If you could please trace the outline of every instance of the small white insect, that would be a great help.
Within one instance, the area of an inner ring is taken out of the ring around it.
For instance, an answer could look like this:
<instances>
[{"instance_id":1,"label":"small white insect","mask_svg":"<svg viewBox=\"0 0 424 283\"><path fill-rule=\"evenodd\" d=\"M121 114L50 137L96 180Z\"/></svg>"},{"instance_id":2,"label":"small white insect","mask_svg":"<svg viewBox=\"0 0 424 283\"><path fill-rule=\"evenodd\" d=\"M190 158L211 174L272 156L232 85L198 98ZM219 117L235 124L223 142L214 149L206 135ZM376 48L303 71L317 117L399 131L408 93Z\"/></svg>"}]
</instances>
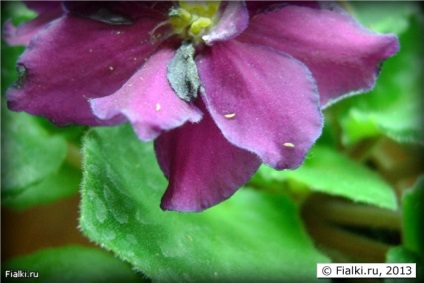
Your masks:
<instances>
[{"instance_id":1,"label":"small white insect","mask_svg":"<svg viewBox=\"0 0 424 283\"><path fill-rule=\"evenodd\" d=\"M230 119L234 118L236 115L235 113L228 113L230 114L225 114L224 117Z\"/></svg>"},{"instance_id":2,"label":"small white insect","mask_svg":"<svg viewBox=\"0 0 424 283\"><path fill-rule=\"evenodd\" d=\"M286 148L287 147L294 148L295 146L293 143L287 142L283 144Z\"/></svg>"},{"instance_id":3,"label":"small white insect","mask_svg":"<svg viewBox=\"0 0 424 283\"><path fill-rule=\"evenodd\" d=\"M161 107L162 106L158 103L157 102L155 109L156 111L160 111Z\"/></svg>"}]
</instances>

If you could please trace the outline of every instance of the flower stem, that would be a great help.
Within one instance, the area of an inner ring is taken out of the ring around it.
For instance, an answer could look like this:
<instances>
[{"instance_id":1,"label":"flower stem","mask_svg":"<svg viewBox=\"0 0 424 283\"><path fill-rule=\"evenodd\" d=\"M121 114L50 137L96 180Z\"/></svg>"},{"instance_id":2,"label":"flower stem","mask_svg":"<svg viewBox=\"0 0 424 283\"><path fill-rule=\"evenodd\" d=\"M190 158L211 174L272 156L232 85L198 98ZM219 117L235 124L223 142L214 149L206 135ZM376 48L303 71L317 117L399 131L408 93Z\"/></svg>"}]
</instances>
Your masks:
<instances>
[{"instance_id":1,"label":"flower stem","mask_svg":"<svg viewBox=\"0 0 424 283\"><path fill-rule=\"evenodd\" d=\"M336 250L351 257L356 260L366 262L385 262L385 255L392 246L379 242L354 234L348 232L336 227L322 221L307 221L307 227L309 232L313 237L319 246L322 245L328 248Z\"/></svg>"},{"instance_id":2,"label":"flower stem","mask_svg":"<svg viewBox=\"0 0 424 283\"><path fill-rule=\"evenodd\" d=\"M362 162L366 161L373 152L373 149L377 146L381 139L377 138L367 138L369 139L365 139L362 141L357 143L353 146L347 150L348 155L354 160L359 161L357 162Z\"/></svg>"},{"instance_id":3,"label":"flower stem","mask_svg":"<svg viewBox=\"0 0 424 283\"><path fill-rule=\"evenodd\" d=\"M302 208L302 216L309 233L313 238L318 246L322 246L332 251L336 251L339 257L366 262L384 262L386 252L392 247L390 245L347 230L341 227L352 228L357 227L375 229L387 229L395 231L399 231L401 225L400 214L397 212L365 205L352 203L336 198L324 195L316 194L307 199Z\"/></svg>"},{"instance_id":4,"label":"flower stem","mask_svg":"<svg viewBox=\"0 0 424 283\"><path fill-rule=\"evenodd\" d=\"M397 189L407 188L414 183L416 178L421 175L424 169L422 162L423 151L421 146L414 146L408 145L408 147L400 145L389 139L385 138L380 142L379 146L374 149L372 155L373 162L375 163L381 175ZM409 180L409 184L402 186L405 180ZM399 192L401 196L403 192Z\"/></svg>"},{"instance_id":5,"label":"flower stem","mask_svg":"<svg viewBox=\"0 0 424 283\"><path fill-rule=\"evenodd\" d=\"M352 203L337 199L333 199L317 196L308 201L305 205L308 214L314 215L315 218L319 218L332 223L352 226L357 227L364 227L383 228L397 230L401 229L401 218L399 212L366 205Z\"/></svg>"}]
</instances>

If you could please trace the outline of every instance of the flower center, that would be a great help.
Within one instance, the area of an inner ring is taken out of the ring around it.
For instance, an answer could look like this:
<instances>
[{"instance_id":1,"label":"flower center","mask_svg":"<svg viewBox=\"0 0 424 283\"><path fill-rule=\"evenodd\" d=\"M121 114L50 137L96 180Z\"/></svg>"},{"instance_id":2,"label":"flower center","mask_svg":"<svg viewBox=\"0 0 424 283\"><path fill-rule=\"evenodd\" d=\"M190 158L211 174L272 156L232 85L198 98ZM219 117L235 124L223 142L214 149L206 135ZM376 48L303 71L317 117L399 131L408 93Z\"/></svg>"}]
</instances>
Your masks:
<instances>
[{"instance_id":1,"label":"flower center","mask_svg":"<svg viewBox=\"0 0 424 283\"><path fill-rule=\"evenodd\" d=\"M217 13L220 5L220 1L209 2L197 1L179 1L179 7L172 7L169 12L169 21L173 28L174 33L179 35L185 39L189 39L196 44L200 42L203 35L209 31L210 27L216 23L217 19Z\"/></svg>"}]
</instances>

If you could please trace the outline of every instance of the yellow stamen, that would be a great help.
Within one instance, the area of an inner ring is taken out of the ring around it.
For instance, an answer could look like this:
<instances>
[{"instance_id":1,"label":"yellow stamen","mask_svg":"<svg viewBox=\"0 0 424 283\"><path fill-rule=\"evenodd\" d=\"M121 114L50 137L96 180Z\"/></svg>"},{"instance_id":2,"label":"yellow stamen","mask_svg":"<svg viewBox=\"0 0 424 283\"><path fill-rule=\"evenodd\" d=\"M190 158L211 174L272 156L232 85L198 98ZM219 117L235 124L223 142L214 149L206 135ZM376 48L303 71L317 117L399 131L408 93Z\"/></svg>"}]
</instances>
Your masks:
<instances>
[{"instance_id":1,"label":"yellow stamen","mask_svg":"<svg viewBox=\"0 0 424 283\"><path fill-rule=\"evenodd\" d=\"M191 24L190 31L190 33L194 35L198 35L202 30L208 27L212 24L212 22L209 18L201 17L199 18Z\"/></svg>"},{"instance_id":2,"label":"yellow stamen","mask_svg":"<svg viewBox=\"0 0 424 283\"><path fill-rule=\"evenodd\" d=\"M183 8L180 8L176 9L172 9L169 14L171 24L174 26L183 27L185 27L189 25L191 18L191 14L184 9Z\"/></svg>"},{"instance_id":3,"label":"yellow stamen","mask_svg":"<svg viewBox=\"0 0 424 283\"><path fill-rule=\"evenodd\" d=\"M209 17L213 17L217 12L219 8L220 2L221 1L179 1L179 6L187 11L192 14L196 14L200 16Z\"/></svg>"},{"instance_id":4,"label":"yellow stamen","mask_svg":"<svg viewBox=\"0 0 424 283\"><path fill-rule=\"evenodd\" d=\"M172 24L174 34L177 34L184 38L188 38L195 43L201 42L201 36L208 32L209 28L218 20L217 15L220 5L220 1L211 2L207 1L179 1L179 8L171 8L168 15L169 15L168 23Z\"/></svg>"}]
</instances>

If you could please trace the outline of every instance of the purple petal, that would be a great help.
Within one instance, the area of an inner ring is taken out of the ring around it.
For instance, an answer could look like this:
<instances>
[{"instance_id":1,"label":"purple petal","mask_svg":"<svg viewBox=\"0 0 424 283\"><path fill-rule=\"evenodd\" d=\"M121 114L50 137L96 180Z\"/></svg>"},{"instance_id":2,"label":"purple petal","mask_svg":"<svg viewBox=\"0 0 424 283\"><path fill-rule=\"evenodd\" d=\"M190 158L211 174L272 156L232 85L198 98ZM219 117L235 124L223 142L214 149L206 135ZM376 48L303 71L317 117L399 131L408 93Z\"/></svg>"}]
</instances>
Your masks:
<instances>
[{"instance_id":1,"label":"purple petal","mask_svg":"<svg viewBox=\"0 0 424 283\"><path fill-rule=\"evenodd\" d=\"M161 21L167 20L168 15L168 11L172 4L170 1L163 2L147 1L143 2L137 1L67 1L63 4L66 10L83 17L94 18L99 18L99 16L105 16L107 19L108 14L115 15L119 21L119 17L130 18L128 19L134 20L142 18L142 17L155 18Z\"/></svg>"},{"instance_id":2,"label":"purple petal","mask_svg":"<svg viewBox=\"0 0 424 283\"><path fill-rule=\"evenodd\" d=\"M295 5L304 6L317 9L320 8L320 3L317 1L308 0L310 1L247 1L246 4L247 8L249 11L250 16L252 17L259 13L265 13L280 9L281 8L288 5Z\"/></svg>"},{"instance_id":3,"label":"purple petal","mask_svg":"<svg viewBox=\"0 0 424 283\"><path fill-rule=\"evenodd\" d=\"M3 30L3 37L7 44L12 46L21 45L27 45L34 36L48 24L52 21L62 16L63 12L60 2L33 2L27 1L27 6L31 9L35 10L39 14L36 18L32 20L15 27L9 19L5 24Z\"/></svg>"},{"instance_id":4,"label":"purple petal","mask_svg":"<svg viewBox=\"0 0 424 283\"><path fill-rule=\"evenodd\" d=\"M260 160L253 154L232 145L226 140L209 115L206 112L201 122L197 124L186 123L184 126L163 134L158 137L155 142L155 148L158 161L164 173L169 178L169 185L162 199L161 207L165 210L171 210L193 212L199 212L223 201L231 196L236 190L247 182L261 164Z\"/></svg>"},{"instance_id":5,"label":"purple petal","mask_svg":"<svg viewBox=\"0 0 424 283\"><path fill-rule=\"evenodd\" d=\"M132 124L139 138L146 141L154 139L164 130L169 130L182 125L187 121L196 122L200 121L202 114L196 107L178 98L168 83L166 73L168 63L174 55L175 51L168 49L161 49L149 58L147 62L126 82L124 86L112 95L106 97L94 99L90 102L95 115L102 119L110 119L117 115L124 114Z\"/></svg>"},{"instance_id":6,"label":"purple petal","mask_svg":"<svg viewBox=\"0 0 424 283\"><path fill-rule=\"evenodd\" d=\"M318 88L321 98L321 104L325 106L339 99L346 93L362 92L371 89L374 85L380 62L396 53L399 47L396 37L392 35L380 35L365 29L345 13L338 11L320 10L296 6L287 6L277 11L258 15L252 19L247 30L237 39L241 41L269 46L293 56L308 66L317 82Z\"/></svg>"},{"instance_id":7,"label":"purple petal","mask_svg":"<svg viewBox=\"0 0 424 283\"><path fill-rule=\"evenodd\" d=\"M157 25L158 21L146 18L136 21L131 25L114 26L69 15L56 21L38 34L36 40L33 40L18 61L18 68L20 72L20 78L16 84L8 90L7 97L9 106L12 110L28 112L32 114L45 116L57 124L68 124L72 123L90 125L107 124L117 121L104 121L99 119L92 114L88 100L92 98L102 97L114 93L124 84L155 50L156 46L151 43L149 32Z\"/></svg>"},{"instance_id":8,"label":"purple petal","mask_svg":"<svg viewBox=\"0 0 424 283\"><path fill-rule=\"evenodd\" d=\"M216 44L210 48L210 52L200 57L197 62L204 90L202 94L206 102L207 107L218 126L229 141L235 145L255 153L260 156L264 163L278 169L297 168L303 161L304 157L321 132L322 120L318 97L315 83L308 69L301 63L293 58L268 48L232 41Z\"/></svg>"},{"instance_id":9,"label":"purple petal","mask_svg":"<svg viewBox=\"0 0 424 283\"><path fill-rule=\"evenodd\" d=\"M53 11L62 11L62 5L61 1L23 1L28 8L34 11L39 14L41 14Z\"/></svg>"},{"instance_id":10,"label":"purple petal","mask_svg":"<svg viewBox=\"0 0 424 283\"><path fill-rule=\"evenodd\" d=\"M249 19L249 14L244 2L229 2L226 6L218 23L216 27L209 33L203 36L202 38L207 45L211 45L216 42L229 40L237 36L244 31L247 27Z\"/></svg>"}]
</instances>

